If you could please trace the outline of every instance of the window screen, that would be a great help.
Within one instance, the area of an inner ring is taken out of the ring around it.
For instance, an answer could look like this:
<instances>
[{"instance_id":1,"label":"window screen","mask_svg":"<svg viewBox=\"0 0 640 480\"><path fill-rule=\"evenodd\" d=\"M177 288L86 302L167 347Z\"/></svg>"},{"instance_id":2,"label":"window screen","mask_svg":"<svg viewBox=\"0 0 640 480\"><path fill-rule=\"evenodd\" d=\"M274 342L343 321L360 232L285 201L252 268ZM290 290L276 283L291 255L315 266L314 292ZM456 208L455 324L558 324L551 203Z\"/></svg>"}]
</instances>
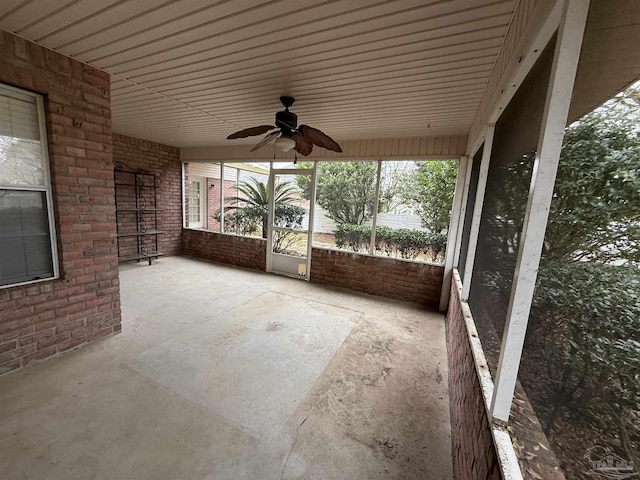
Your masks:
<instances>
[{"instance_id":1,"label":"window screen","mask_svg":"<svg viewBox=\"0 0 640 480\"><path fill-rule=\"evenodd\" d=\"M505 325L527 203L533 165L538 141L554 54L553 40L543 52L496 123L487 180L469 296L469 303L487 359L490 370L495 373L503 333Z\"/></svg>"},{"instance_id":2,"label":"window screen","mask_svg":"<svg viewBox=\"0 0 640 480\"><path fill-rule=\"evenodd\" d=\"M41 129L42 107L40 97L0 84L0 287L41 280L57 276L57 261L54 247L54 232L51 211L51 195L46 148L41 139Z\"/></svg>"},{"instance_id":3,"label":"window screen","mask_svg":"<svg viewBox=\"0 0 640 480\"><path fill-rule=\"evenodd\" d=\"M458 265L458 269L460 274L460 278L464 278L466 262L468 254L469 240L477 192L480 168L483 153L484 143L476 153L473 159L469 188L467 198L463 228L462 233L461 247Z\"/></svg>"}]
</instances>

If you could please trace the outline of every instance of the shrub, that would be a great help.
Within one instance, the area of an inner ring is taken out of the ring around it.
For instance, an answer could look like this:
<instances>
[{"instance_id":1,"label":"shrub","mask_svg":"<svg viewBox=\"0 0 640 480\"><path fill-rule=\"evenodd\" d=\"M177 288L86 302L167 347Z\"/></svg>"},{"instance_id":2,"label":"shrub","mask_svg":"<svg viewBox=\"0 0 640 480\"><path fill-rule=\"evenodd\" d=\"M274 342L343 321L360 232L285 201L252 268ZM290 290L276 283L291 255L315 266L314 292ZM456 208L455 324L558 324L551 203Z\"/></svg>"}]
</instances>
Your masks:
<instances>
[{"instance_id":1,"label":"shrub","mask_svg":"<svg viewBox=\"0 0 640 480\"><path fill-rule=\"evenodd\" d=\"M417 230L405 229L395 229L384 226L376 226L375 250L390 257L400 257L406 259L415 259L422 254L426 254L433 259L437 258L446 248L446 235L439 233L431 233ZM339 224L334 232L336 246L358 252L368 252L371 238L371 226L363 225Z\"/></svg>"}]
</instances>

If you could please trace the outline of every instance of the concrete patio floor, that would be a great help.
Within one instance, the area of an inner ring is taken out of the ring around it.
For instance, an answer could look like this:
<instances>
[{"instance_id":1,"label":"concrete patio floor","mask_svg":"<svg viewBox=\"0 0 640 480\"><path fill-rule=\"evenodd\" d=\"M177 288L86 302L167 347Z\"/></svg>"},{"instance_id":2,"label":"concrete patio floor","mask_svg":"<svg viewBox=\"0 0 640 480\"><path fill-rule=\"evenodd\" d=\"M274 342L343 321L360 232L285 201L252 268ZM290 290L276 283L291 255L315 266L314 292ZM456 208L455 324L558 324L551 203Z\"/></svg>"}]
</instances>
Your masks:
<instances>
[{"instance_id":1,"label":"concrete patio floor","mask_svg":"<svg viewBox=\"0 0 640 480\"><path fill-rule=\"evenodd\" d=\"M179 257L169 257L147 264L125 264L120 267L123 333L18 372L0 377L0 479L126 479L137 480L256 479L422 479L435 480L452 478L444 316L414 305L323 287L297 280Z\"/></svg>"}]
</instances>

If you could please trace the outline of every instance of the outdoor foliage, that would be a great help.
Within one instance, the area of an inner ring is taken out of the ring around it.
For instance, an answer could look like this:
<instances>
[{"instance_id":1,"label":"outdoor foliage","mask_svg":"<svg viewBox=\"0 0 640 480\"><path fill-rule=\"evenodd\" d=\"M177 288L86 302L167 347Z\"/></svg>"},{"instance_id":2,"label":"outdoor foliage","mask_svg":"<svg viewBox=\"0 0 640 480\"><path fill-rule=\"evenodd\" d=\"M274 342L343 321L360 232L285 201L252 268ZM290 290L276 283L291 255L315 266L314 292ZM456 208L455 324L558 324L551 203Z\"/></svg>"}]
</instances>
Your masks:
<instances>
[{"instance_id":1,"label":"outdoor foliage","mask_svg":"<svg viewBox=\"0 0 640 480\"><path fill-rule=\"evenodd\" d=\"M551 386L547 394L552 406L547 417L543 419L546 432L550 432L559 415L569 413L576 419L587 419L602 429L616 431L628 459L634 459L633 428L628 422L631 412L638 412L640 395L640 275L636 265L613 266L595 262L570 262L547 259L541 266L534 302L530 333L532 352L545 358L546 368Z\"/></svg>"},{"instance_id":2,"label":"outdoor foliage","mask_svg":"<svg viewBox=\"0 0 640 480\"><path fill-rule=\"evenodd\" d=\"M431 161L429 162L416 162L417 169L414 175L408 177L406 188L401 192L407 201L415 205L417 212L421 219L422 226L433 232L446 232L449 226L450 217L458 168L457 162L451 161Z\"/></svg>"},{"instance_id":3,"label":"outdoor foliage","mask_svg":"<svg viewBox=\"0 0 640 480\"><path fill-rule=\"evenodd\" d=\"M375 250L393 258L399 256L405 259L414 259L423 253L434 260L443 253L446 246L446 236L441 234L435 234L409 229L394 229L382 226L376 228ZM336 245L340 248L347 248L355 252L368 252L371 239L371 226L361 225L341 224L336 227L335 238Z\"/></svg>"},{"instance_id":4,"label":"outdoor foliage","mask_svg":"<svg viewBox=\"0 0 640 480\"><path fill-rule=\"evenodd\" d=\"M317 173L317 182L316 201L327 213L328 217L339 223L360 225L372 217L375 191L377 164L370 162L327 162L318 164ZM310 176L298 175L295 180L304 198L309 199ZM297 165L301 168L310 168L311 164L307 162L301 162Z\"/></svg>"},{"instance_id":5,"label":"outdoor foliage","mask_svg":"<svg viewBox=\"0 0 640 480\"><path fill-rule=\"evenodd\" d=\"M256 233L261 224L262 219L262 215L251 208L236 208L225 213L224 220L224 225L225 231L239 235L246 236L250 236ZM218 212L212 216L218 221L220 220L220 212Z\"/></svg>"},{"instance_id":6,"label":"outdoor foliage","mask_svg":"<svg viewBox=\"0 0 640 480\"><path fill-rule=\"evenodd\" d=\"M239 196L226 199L224 222L226 231L232 232L241 235L251 235L261 229L262 238L267 238L269 191L267 184L255 178L238 185ZM295 195L298 191L291 182L282 182L275 186L274 224L279 227L300 228L306 212L305 208L292 204L296 199ZM279 232L274 233L273 251L277 253L285 251L295 239L295 234L291 232ZM219 212L213 217L219 220L220 216ZM239 202L247 204L245 206L238 206Z\"/></svg>"},{"instance_id":7,"label":"outdoor foliage","mask_svg":"<svg viewBox=\"0 0 640 480\"><path fill-rule=\"evenodd\" d=\"M551 434L558 419L568 417L578 424L596 429L638 465L640 394L640 126L638 120L639 105L626 97L588 115L568 128L566 132L548 222L522 368L525 387L536 384L537 408L546 431ZM535 156L533 151L511 166L494 173L502 191L487 197L485 208L495 214L486 218L485 258L491 258L495 268L480 273L483 283L508 301L524 218L524 213ZM544 373L547 383L539 383Z\"/></svg>"},{"instance_id":8,"label":"outdoor foliage","mask_svg":"<svg viewBox=\"0 0 640 480\"><path fill-rule=\"evenodd\" d=\"M571 260L589 259L604 262L621 259L639 262L640 220L640 135L633 124L608 118L605 113L596 111L568 129L565 137L545 243L545 253L550 257Z\"/></svg>"}]
</instances>

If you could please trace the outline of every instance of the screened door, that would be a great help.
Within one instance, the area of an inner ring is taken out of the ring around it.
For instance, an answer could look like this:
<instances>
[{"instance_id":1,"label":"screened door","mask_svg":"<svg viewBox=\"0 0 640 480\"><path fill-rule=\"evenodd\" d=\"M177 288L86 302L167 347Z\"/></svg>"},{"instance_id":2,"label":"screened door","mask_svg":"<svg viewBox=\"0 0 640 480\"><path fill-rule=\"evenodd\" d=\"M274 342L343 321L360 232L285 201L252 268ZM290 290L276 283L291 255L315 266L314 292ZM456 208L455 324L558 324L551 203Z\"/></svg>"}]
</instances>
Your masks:
<instances>
[{"instance_id":1,"label":"screened door","mask_svg":"<svg viewBox=\"0 0 640 480\"><path fill-rule=\"evenodd\" d=\"M269 209L267 243L267 271L292 277L310 280L310 275L315 189L315 164L313 169L272 169L270 174L269 189ZM308 185L308 192L304 192L298 185ZM307 176L306 181L302 182L298 181L301 176Z\"/></svg>"}]
</instances>

